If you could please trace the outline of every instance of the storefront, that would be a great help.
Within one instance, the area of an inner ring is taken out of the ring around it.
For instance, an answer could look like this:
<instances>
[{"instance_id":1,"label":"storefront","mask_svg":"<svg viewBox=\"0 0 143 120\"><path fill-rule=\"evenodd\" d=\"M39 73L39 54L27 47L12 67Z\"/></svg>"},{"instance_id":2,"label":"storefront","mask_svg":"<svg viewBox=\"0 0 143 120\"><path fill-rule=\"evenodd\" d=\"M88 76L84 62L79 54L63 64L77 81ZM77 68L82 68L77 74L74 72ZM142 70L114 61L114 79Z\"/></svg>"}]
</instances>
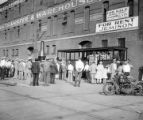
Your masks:
<instances>
[{"instance_id":1,"label":"storefront","mask_svg":"<svg viewBox=\"0 0 143 120\"><path fill-rule=\"evenodd\" d=\"M112 59L115 58L118 60L123 61L127 60L127 48L122 47L118 47L114 46L116 47L107 47L93 48L77 49L70 49L62 50L58 50L58 58L61 59L65 59L66 61L70 61L69 60L74 62L75 61L80 57L83 61L89 61L89 63L92 63L93 61L97 62L99 61L103 61L105 65L106 64L111 63Z\"/></svg>"}]
</instances>

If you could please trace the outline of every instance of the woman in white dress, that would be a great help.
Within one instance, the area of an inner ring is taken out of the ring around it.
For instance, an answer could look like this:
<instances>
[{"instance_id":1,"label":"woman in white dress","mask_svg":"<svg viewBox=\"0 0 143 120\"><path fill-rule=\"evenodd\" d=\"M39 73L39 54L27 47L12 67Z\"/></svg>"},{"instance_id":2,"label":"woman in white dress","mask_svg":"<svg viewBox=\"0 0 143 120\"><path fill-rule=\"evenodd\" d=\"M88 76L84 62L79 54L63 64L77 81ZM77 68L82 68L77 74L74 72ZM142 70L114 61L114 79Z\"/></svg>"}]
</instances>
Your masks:
<instances>
[{"instance_id":1,"label":"woman in white dress","mask_svg":"<svg viewBox=\"0 0 143 120\"><path fill-rule=\"evenodd\" d=\"M97 67L97 72L95 76L95 77L97 81L96 80L97 84L101 83L103 78L104 70L103 62L101 61L100 61Z\"/></svg>"}]
</instances>

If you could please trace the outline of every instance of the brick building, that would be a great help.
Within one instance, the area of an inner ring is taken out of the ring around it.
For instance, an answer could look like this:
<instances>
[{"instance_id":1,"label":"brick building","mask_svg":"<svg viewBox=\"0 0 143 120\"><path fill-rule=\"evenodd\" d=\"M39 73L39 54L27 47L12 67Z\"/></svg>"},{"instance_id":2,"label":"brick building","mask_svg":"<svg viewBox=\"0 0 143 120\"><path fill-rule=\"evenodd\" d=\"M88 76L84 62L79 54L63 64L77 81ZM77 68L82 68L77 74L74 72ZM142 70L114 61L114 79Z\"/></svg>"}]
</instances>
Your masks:
<instances>
[{"instance_id":1,"label":"brick building","mask_svg":"<svg viewBox=\"0 0 143 120\"><path fill-rule=\"evenodd\" d=\"M139 66L143 65L142 59L143 59L143 1L141 0L9 0L9 1L0 5L0 55L1 57L5 56L13 59L18 58L26 59L28 56L27 48L32 46L37 47L38 51L40 51L40 45L41 41L44 41L44 49L46 55L57 55L58 53L59 58L71 59L75 59L80 56L84 56L89 59L89 55L92 55L93 51L100 52L100 51L104 54L111 51L106 50L108 49L115 50L114 48L128 48L126 49L121 49L126 53L123 53L124 57L129 58L134 67L133 73L136 77ZM119 54L120 49L119 49L113 52ZM102 47L104 47L105 52L103 53ZM87 54L86 49L90 51ZM84 55L83 53L81 50L84 50ZM77 54L71 54L73 53L79 53ZM94 49L98 48L97 51ZM71 49L72 53L70 51Z\"/></svg>"}]
</instances>

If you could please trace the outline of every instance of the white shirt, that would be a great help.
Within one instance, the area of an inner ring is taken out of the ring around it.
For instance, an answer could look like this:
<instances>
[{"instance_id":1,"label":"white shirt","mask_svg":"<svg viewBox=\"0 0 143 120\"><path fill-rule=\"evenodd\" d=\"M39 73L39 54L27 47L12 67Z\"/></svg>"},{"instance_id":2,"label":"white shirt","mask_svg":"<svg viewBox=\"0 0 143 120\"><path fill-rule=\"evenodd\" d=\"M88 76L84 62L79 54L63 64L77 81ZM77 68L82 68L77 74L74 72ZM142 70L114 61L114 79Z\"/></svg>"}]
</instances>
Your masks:
<instances>
[{"instance_id":1,"label":"white shirt","mask_svg":"<svg viewBox=\"0 0 143 120\"><path fill-rule=\"evenodd\" d=\"M2 60L0 64L2 67L6 65L6 61L4 60Z\"/></svg>"},{"instance_id":2,"label":"white shirt","mask_svg":"<svg viewBox=\"0 0 143 120\"><path fill-rule=\"evenodd\" d=\"M75 70L74 69L73 65L71 64L68 65L68 70L71 71Z\"/></svg>"},{"instance_id":3,"label":"white shirt","mask_svg":"<svg viewBox=\"0 0 143 120\"><path fill-rule=\"evenodd\" d=\"M6 67L11 67L11 62L9 61L6 63Z\"/></svg>"},{"instance_id":4,"label":"white shirt","mask_svg":"<svg viewBox=\"0 0 143 120\"><path fill-rule=\"evenodd\" d=\"M89 65L87 63L84 68L85 71L89 71Z\"/></svg>"},{"instance_id":5,"label":"white shirt","mask_svg":"<svg viewBox=\"0 0 143 120\"><path fill-rule=\"evenodd\" d=\"M131 72L131 66L128 64L124 65L123 66L123 72Z\"/></svg>"},{"instance_id":6,"label":"white shirt","mask_svg":"<svg viewBox=\"0 0 143 120\"><path fill-rule=\"evenodd\" d=\"M84 63L80 60L76 62L76 69L79 73L80 72L84 69Z\"/></svg>"}]
</instances>

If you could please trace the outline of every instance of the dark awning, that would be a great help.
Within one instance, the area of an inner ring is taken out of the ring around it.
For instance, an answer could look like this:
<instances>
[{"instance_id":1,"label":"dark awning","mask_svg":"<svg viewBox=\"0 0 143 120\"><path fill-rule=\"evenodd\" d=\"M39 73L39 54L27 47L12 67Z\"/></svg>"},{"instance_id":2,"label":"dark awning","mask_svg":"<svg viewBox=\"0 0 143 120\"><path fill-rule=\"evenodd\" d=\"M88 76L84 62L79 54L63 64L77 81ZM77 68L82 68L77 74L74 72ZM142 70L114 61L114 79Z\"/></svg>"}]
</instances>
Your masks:
<instances>
[{"instance_id":1,"label":"dark awning","mask_svg":"<svg viewBox=\"0 0 143 120\"><path fill-rule=\"evenodd\" d=\"M75 52L86 52L99 51L104 51L102 52L107 51L111 51L115 50L113 51L119 50L123 50L124 51L128 49L124 47L120 47L116 46L118 47L106 47L92 48L78 49L68 49L58 50L58 52L64 52L68 53Z\"/></svg>"}]
</instances>

